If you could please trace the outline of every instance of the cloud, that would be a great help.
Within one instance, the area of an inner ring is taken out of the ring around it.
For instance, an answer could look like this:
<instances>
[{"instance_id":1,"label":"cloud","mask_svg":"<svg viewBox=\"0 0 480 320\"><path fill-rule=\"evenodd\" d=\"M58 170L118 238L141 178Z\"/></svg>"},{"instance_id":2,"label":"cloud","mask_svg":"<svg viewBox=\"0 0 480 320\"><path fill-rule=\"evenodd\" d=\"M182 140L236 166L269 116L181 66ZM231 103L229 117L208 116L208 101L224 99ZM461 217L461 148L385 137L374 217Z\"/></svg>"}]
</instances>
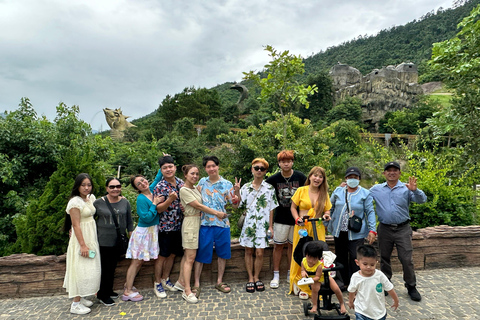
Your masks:
<instances>
[{"instance_id":1,"label":"cloud","mask_svg":"<svg viewBox=\"0 0 480 320\"><path fill-rule=\"evenodd\" d=\"M228 81L241 80L243 71L261 70L269 59L261 46L269 44L280 50L289 50L304 57L364 34L374 34L383 29L411 21L440 6L449 7L452 1L424 0L415 1L383 0L371 0L367 2L348 0L329 1L323 0L308 0L304 1L282 0L271 2L256 0L169 1L165 0L99 0L95 1L73 0L26 0L22 1L4 0L0 2L0 110L15 110L21 97L29 97L38 113L46 115L50 119L55 118L55 107L61 100L68 105L80 105L81 117L97 130L108 128L101 112L104 107L122 107L125 114L137 119L155 110L167 94L173 95L188 86L209 87Z\"/></svg>"}]
</instances>

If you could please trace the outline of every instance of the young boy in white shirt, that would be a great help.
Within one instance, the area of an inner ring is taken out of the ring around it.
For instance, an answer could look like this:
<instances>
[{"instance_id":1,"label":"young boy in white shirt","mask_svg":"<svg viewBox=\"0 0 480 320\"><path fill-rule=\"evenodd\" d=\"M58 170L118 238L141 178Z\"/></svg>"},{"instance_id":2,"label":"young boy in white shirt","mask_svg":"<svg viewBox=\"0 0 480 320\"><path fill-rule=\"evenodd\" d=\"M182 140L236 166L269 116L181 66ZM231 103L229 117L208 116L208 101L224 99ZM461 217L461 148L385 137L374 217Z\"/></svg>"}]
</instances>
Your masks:
<instances>
[{"instance_id":1,"label":"young boy in white shirt","mask_svg":"<svg viewBox=\"0 0 480 320\"><path fill-rule=\"evenodd\" d=\"M399 305L399 300L391 282L387 278L384 273L376 269L377 259L377 253L374 247L370 245L362 245L357 248L357 256L356 263L361 269L353 274L348 287L349 295L349 308L355 310L355 315L357 320L381 320L386 319L387 315L386 310L384 289L392 297L394 302L392 308L397 309Z\"/></svg>"}]
</instances>

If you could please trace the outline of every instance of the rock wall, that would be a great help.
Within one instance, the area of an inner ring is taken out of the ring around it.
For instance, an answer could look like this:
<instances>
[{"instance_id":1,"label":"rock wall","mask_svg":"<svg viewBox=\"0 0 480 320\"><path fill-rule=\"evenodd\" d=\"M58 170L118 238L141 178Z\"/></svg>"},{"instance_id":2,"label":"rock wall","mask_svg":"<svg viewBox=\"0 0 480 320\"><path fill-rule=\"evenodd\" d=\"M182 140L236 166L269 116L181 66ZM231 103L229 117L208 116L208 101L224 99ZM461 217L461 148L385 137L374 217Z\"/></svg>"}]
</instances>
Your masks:
<instances>
[{"instance_id":1,"label":"rock wall","mask_svg":"<svg viewBox=\"0 0 480 320\"><path fill-rule=\"evenodd\" d=\"M478 266L480 262L480 226L455 227L443 226L439 226L416 230L413 234L414 264L417 270L426 269L434 270L440 268ZM16 254L0 258L0 286L2 290L1 298L27 297L66 294L62 287L65 270L65 255L59 256L38 256L30 254ZM232 258L227 261L226 270L224 278L225 282L245 282L247 278L244 260L244 248L235 242L232 246ZM140 289L149 289L153 287L153 260L143 265L135 280L135 286ZM130 260L123 260L116 269L114 289L119 292L123 287ZM214 254L213 264L204 266L201 279L204 283L211 285L215 283L217 274L216 256ZM260 277L268 283L272 275L272 246L265 250L263 267ZM392 259L392 266L395 272L401 272L401 265L397 258L397 254L395 250ZM181 260L177 258L172 273L172 279L176 281ZM287 269L286 259L282 259L281 272L281 277L285 278ZM327 242L334 252L333 236L327 236Z\"/></svg>"},{"instance_id":2,"label":"rock wall","mask_svg":"<svg viewBox=\"0 0 480 320\"><path fill-rule=\"evenodd\" d=\"M330 71L330 75L333 81L335 92L335 102L339 103L347 96L356 97L362 100L362 117L363 121L378 129L378 122L382 119L388 111L395 111L412 106L417 100L419 95L423 93L422 87L418 83L418 68L412 63L403 63L397 66L390 66L380 69L376 69L364 76L356 68L343 64L338 64L332 67Z\"/></svg>"}]
</instances>

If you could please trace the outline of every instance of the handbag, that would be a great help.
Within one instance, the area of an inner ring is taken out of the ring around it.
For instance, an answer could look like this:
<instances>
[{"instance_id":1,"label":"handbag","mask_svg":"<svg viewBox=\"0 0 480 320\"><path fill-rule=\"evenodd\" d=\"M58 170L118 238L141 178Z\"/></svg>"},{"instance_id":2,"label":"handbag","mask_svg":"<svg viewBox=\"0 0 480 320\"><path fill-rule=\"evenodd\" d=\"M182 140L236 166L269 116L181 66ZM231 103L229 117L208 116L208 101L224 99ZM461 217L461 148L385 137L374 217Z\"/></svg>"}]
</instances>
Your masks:
<instances>
[{"instance_id":1,"label":"handbag","mask_svg":"<svg viewBox=\"0 0 480 320\"><path fill-rule=\"evenodd\" d=\"M112 215L113 220L116 228L117 236L116 243L115 247L116 247L120 257L126 254L126 252L128 248L129 240L126 234L120 232L120 228L117 220L112 207L107 197L103 197Z\"/></svg>"},{"instance_id":2,"label":"handbag","mask_svg":"<svg viewBox=\"0 0 480 320\"><path fill-rule=\"evenodd\" d=\"M240 231L241 229L242 231L246 216L246 215L248 211L255 201L262 186L261 184L252 202L248 208L245 208L244 212L241 214L237 222L237 226Z\"/></svg>"},{"instance_id":3,"label":"handbag","mask_svg":"<svg viewBox=\"0 0 480 320\"><path fill-rule=\"evenodd\" d=\"M361 230L362 226L362 219L354 214L348 218L348 229L352 231L353 232L358 232ZM347 190L345 190L345 202L347 206L347 214L350 215L350 210L347 197Z\"/></svg>"}]
</instances>

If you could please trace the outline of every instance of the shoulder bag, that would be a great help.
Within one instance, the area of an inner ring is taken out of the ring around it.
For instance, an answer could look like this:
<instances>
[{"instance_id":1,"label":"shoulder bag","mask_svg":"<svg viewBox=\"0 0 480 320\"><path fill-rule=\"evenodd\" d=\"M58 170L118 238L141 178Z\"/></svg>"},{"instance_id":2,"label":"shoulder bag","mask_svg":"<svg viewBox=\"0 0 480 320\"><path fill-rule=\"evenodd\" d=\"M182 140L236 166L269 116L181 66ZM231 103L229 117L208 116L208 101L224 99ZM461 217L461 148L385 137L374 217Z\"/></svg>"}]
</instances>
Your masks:
<instances>
[{"instance_id":1,"label":"shoulder bag","mask_svg":"<svg viewBox=\"0 0 480 320\"><path fill-rule=\"evenodd\" d=\"M112 207L107 197L103 197L112 215L113 220L115 225L117 234L116 247L120 256L121 256L125 255L128 248L129 240L125 233L120 232L120 228L114 212Z\"/></svg>"},{"instance_id":2,"label":"shoulder bag","mask_svg":"<svg viewBox=\"0 0 480 320\"><path fill-rule=\"evenodd\" d=\"M353 214L350 216L350 210L348 201L347 196L348 192L346 188L345 190L345 201L347 208L347 213L350 217L349 216L348 223L348 229L352 231L353 232L358 232L361 230L362 226L362 219L354 214Z\"/></svg>"}]
</instances>

